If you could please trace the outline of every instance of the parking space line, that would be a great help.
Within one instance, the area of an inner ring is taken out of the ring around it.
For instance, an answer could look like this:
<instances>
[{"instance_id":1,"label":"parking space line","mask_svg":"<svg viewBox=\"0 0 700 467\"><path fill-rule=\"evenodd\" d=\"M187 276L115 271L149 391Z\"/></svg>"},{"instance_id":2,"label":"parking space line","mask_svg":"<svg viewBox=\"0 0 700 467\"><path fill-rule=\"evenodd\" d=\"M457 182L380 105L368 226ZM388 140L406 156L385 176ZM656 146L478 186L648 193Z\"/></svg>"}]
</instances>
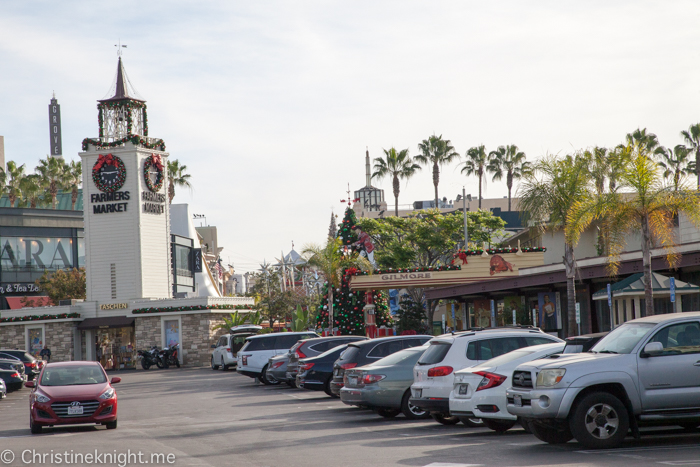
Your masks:
<instances>
[{"instance_id":1,"label":"parking space line","mask_svg":"<svg viewBox=\"0 0 700 467\"><path fill-rule=\"evenodd\" d=\"M662 461L656 462L659 464L678 466L693 465L700 465L700 460L682 460L678 461Z\"/></svg>"},{"instance_id":2,"label":"parking space line","mask_svg":"<svg viewBox=\"0 0 700 467\"><path fill-rule=\"evenodd\" d=\"M485 465L483 464L469 464L457 463L453 463L433 462L435 463L428 464L423 467L479 467Z\"/></svg>"},{"instance_id":3,"label":"parking space line","mask_svg":"<svg viewBox=\"0 0 700 467\"><path fill-rule=\"evenodd\" d=\"M637 452L647 452L657 450L691 449L697 449L697 445L674 445L672 446L660 446L656 447L652 446L645 447L631 448L624 448L601 450L585 450L573 451L577 453L590 454L609 454L614 453Z\"/></svg>"}]
</instances>

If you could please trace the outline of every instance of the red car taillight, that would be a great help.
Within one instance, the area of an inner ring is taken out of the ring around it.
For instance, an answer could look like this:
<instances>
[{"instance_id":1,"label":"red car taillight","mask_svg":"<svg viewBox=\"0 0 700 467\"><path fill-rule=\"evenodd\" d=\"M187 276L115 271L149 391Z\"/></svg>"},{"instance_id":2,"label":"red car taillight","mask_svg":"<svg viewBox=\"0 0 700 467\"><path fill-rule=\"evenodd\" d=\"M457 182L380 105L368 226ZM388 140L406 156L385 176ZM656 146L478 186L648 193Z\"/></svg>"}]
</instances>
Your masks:
<instances>
[{"instance_id":1,"label":"red car taillight","mask_svg":"<svg viewBox=\"0 0 700 467\"><path fill-rule=\"evenodd\" d=\"M227 353L228 352L231 352L231 349L230 348L226 348Z\"/></svg>"},{"instance_id":2,"label":"red car taillight","mask_svg":"<svg viewBox=\"0 0 700 467\"><path fill-rule=\"evenodd\" d=\"M453 372L453 368L449 366L438 366L440 367L435 367L428 370L427 376L430 377L439 377L446 376L452 373Z\"/></svg>"},{"instance_id":3,"label":"red car taillight","mask_svg":"<svg viewBox=\"0 0 700 467\"><path fill-rule=\"evenodd\" d=\"M357 366L357 363L344 363L346 364L341 364L340 367L345 370L353 368Z\"/></svg>"},{"instance_id":4,"label":"red car taillight","mask_svg":"<svg viewBox=\"0 0 700 467\"><path fill-rule=\"evenodd\" d=\"M298 359L302 359L308 357L299 349L295 350L295 352Z\"/></svg>"},{"instance_id":5,"label":"red car taillight","mask_svg":"<svg viewBox=\"0 0 700 467\"><path fill-rule=\"evenodd\" d=\"M299 366L302 371L306 371L311 369L314 365L314 363L303 363Z\"/></svg>"},{"instance_id":6,"label":"red car taillight","mask_svg":"<svg viewBox=\"0 0 700 467\"><path fill-rule=\"evenodd\" d=\"M476 391L487 389L501 385L508 377L496 374L487 372L475 372L474 374L482 376L483 378L477 387Z\"/></svg>"},{"instance_id":7,"label":"red car taillight","mask_svg":"<svg viewBox=\"0 0 700 467\"><path fill-rule=\"evenodd\" d=\"M18 378L20 377L19 373L16 372L12 374L11 377L14 378Z\"/></svg>"},{"instance_id":8,"label":"red car taillight","mask_svg":"<svg viewBox=\"0 0 700 467\"><path fill-rule=\"evenodd\" d=\"M281 366L286 362L283 361L279 361L281 362L277 362L273 363L272 368L275 369L280 367Z\"/></svg>"},{"instance_id":9,"label":"red car taillight","mask_svg":"<svg viewBox=\"0 0 700 467\"><path fill-rule=\"evenodd\" d=\"M25 366L29 368L37 368L38 366L39 365L35 362L30 362L25 364Z\"/></svg>"},{"instance_id":10,"label":"red car taillight","mask_svg":"<svg viewBox=\"0 0 700 467\"><path fill-rule=\"evenodd\" d=\"M365 374L362 378L362 383L366 385L366 384L370 384L375 383L382 380L386 377L385 375L371 374Z\"/></svg>"}]
</instances>

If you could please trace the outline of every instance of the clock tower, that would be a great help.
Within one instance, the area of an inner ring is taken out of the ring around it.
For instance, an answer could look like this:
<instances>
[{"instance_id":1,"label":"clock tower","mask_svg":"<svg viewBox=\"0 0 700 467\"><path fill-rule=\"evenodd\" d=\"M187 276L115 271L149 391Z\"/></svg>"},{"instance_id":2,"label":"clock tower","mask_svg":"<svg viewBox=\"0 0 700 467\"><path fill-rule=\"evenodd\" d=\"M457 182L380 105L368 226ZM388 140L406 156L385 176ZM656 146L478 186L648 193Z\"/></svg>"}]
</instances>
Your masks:
<instances>
[{"instance_id":1,"label":"clock tower","mask_svg":"<svg viewBox=\"0 0 700 467\"><path fill-rule=\"evenodd\" d=\"M148 137L147 102L137 96L129 82L120 56L118 60L117 74L112 97L98 101L99 137L83 139L81 154L83 175L87 301L120 303L128 300L146 298L171 298L172 284L169 221L169 211L167 201L167 154L163 140Z\"/></svg>"}]
</instances>

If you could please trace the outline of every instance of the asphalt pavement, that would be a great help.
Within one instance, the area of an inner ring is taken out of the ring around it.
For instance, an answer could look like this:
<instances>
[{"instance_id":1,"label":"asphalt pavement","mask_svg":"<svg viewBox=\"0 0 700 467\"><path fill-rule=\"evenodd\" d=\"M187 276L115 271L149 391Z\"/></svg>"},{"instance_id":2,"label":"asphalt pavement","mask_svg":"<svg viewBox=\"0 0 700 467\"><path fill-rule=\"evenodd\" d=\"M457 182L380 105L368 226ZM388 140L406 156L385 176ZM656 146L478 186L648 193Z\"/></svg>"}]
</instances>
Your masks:
<instances>
[{"instance_id":1,"label":"asphalt pavement","mask_svg":"<svg viewBox=\"0 0 700 467\"><path fill-rule=\"evenodd\" d=\"M116 387L118 395L118 429L112 430L93 426L57 427L33 436L29 433L28 389L11 392L0 404L0 465L135 465L148 464L190 466L310 466L421 466L444 467L489 466L700 466L700 431L686 432L681 429L649 430L639 442L629 437L621 448L603 451L585 450L574 441L562 446L549 446L518 428L501 435L484 428L467 428L462 425L443 426L431 421L408 421L401 416L386 420L370 411L349 407L323 393L290 388L285 385L266 387L238 373L196 369L140 370L110 374L124 378Z\"/></svg>"}]
</instances>

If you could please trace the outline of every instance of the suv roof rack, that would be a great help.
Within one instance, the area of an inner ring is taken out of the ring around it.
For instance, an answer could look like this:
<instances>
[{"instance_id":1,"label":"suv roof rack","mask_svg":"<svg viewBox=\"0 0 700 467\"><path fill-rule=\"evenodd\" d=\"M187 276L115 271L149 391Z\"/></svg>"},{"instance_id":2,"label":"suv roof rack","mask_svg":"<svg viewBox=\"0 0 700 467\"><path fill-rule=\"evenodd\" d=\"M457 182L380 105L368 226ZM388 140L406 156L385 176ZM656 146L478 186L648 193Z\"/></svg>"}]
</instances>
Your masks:
<instances>
[{"instance_id":1,"label":"suv roof rack","mask_svg":"<svg viewBox=\"0 0 700 467\"><path fill-rule=\"evenodd\" d=\"M499 330L529 330L532 332L542 332L540 328L535 326L529 325L511 325L509 326L482 327L474 327L467 330L468 331L478 331Z\"/></svg>"}]
</instances>

